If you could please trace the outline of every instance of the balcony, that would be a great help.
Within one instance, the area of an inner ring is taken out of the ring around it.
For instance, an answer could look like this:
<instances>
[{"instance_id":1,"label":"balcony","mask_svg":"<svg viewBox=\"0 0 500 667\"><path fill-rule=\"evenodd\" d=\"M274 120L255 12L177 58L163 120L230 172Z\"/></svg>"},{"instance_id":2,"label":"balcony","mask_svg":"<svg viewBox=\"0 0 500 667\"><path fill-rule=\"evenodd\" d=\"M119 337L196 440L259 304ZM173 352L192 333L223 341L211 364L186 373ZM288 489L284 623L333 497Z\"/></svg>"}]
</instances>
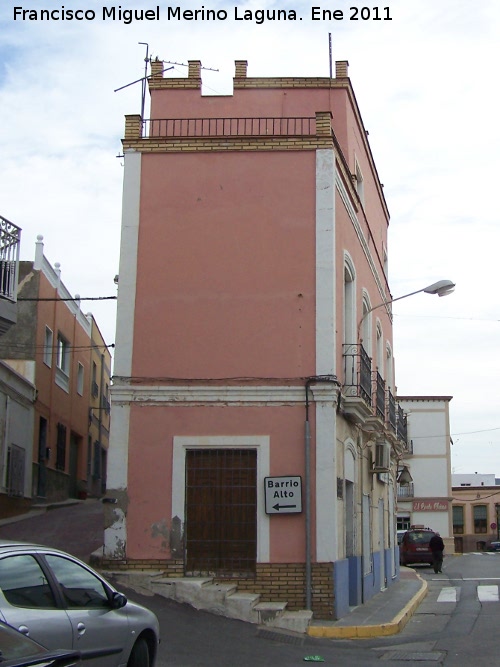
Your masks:
<instances>
[{"instance_id":1,"label":"balcony","mask_svg":"<svg viewBox=\"0 0 500 667\"><path fill-rule=\"evenodd\" d=\"M20 241L21 229L0 215L0 335L6 333L17 321L17 296L19 263Z\"/></svg>"},{"instance_id":2,"label":"balcony","mask_svg":"<svg viewBox=\"0 0 500 667\"><path fill-rule=\"evenodd\" d=\"M400 405L397 406L396 434L399 441L403 443L403 449L404 453L411 454L413 453L413 448L412 443L409 443L408 438L407 417L404 412Z\"/></svg>"},{"instance_id":3,"label":"balcony","mask_svg":"<svg viewBox=\"0 0 500 667\"><path fill-rule=\"evenodd\" d=\"M345 414L357 420L363 421L373 416L372 397L372 385L371 360L364 348L361 344L347 344L343 346L344 370L343 405Z\"/></svg>"},{"instance_id":4,"label":"balcony","mask_svg":"<svg viewBox=\"0 0 500 667\"><path fill-rule=\"evenodd\" d=\"M397 406L396 401L391 391L387 389L387 403L386 408L387 420L389 428L395 433L397 429Z\"/></svg>"},{"instance_id":5,"label":"balcony","mask_svg":"<svg viewBox=\"0 0 500 667\"><path fill-rule=\"evenodd\" d=\"M409 499L414 497L414 486L413 482L403 484L397 484L397 499L402 500Z\"/></svg>"},{"instance_id":6,"label":"balcony","mask_svg":"<svg viewBox=\"0 0 500 667\"><path fill-rule=\"evenodd\" d=\"M385 423L386 419L386 409L385 382L378 371L375 371L374 376L375 409L375 415L379 418Z\"/></svg>"},{"instance_id":7,"label":"balcony","mask_svg":"<svg viewBox=\"0 0 500 667\"><path fill-rule=\"evenodd\" d=\"M390 432L403 444L403 454L412 454L412 446L408 441L407 418L403 410L390 390L386 388L385 381L378 371L372 371L372 361L362 344L343 344L344 373L343 398L343 411L346 416L364 424L371 430Z\"/></svg>"}]
</instances>

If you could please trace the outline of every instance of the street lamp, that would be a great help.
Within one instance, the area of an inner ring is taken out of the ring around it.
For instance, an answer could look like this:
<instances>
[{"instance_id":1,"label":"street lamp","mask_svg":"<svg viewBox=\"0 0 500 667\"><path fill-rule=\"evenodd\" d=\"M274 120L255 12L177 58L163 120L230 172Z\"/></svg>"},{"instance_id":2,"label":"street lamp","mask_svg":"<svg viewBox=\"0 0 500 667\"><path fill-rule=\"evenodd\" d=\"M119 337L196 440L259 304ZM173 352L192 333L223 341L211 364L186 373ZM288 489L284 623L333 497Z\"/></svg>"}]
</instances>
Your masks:
<instances>
[{"instance_id":1,"label":"street lamp","mask_svg":"<svg viewBox=\"0 0 500 667\"><path fill-rule=\"evenodd\" d=\"M369 309L363 316L364 317L374 310L380 307L422 292L435 295L436 294L441 297L449 294L453 292L456 284L449 280L441 280L426 287L398 297L383 302Z\"/></svg>"},{"instance_id":2,"label":"street lamp","mask_svg":"<svg viewBox=\"0 0 500 667\"><path fill-rule=\"evenodd\" d=\"M444 279L434 283L426 287L395 298L384 301L372 307L363 314L358 326L358 339L359 337L360 329L364 319L373 311L381 307L386 306L400 300L422 292L439 296L440 297L450 294L454 291L455 285L451 280Z\"/></svg>"}]
</instances>

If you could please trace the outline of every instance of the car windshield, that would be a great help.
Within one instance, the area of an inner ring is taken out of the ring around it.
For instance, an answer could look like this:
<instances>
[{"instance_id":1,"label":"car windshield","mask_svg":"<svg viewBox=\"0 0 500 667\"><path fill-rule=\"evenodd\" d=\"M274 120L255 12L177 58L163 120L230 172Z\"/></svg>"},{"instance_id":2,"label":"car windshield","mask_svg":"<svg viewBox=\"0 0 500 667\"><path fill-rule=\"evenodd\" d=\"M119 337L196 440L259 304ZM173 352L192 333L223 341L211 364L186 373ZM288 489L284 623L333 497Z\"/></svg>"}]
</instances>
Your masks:
<instances>
[{"instance_id":1,"label":"car windshield","mask_svg":"<svg viewBox=\"0 0 500 667\"><path fill-rule=\"evenodd\" d=\"M408 538L409 542L417 544L426 544L430 542L430 538L435 534L427 531L414 531L408 533Z\"/></svg>"}]
</instances>

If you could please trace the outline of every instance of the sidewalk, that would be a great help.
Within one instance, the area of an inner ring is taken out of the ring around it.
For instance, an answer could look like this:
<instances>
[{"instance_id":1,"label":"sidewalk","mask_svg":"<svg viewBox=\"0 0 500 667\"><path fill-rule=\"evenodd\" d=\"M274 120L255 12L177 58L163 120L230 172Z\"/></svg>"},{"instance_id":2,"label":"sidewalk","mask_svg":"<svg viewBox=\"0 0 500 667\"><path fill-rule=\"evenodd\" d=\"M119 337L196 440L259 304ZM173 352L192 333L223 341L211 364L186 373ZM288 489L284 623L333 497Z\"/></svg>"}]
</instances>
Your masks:
<instances>
[{"instance_id":1,"label":"sidewalk","mask_svg":"<svg viewBox=\"0 0 500 667\"><path fill-rule=\"evenodd\" d=\"M412 616L427 593L427 582L420 577L415 570L402 566L400 572L400 580L384 591L379 593L363 605L358 606L347 616L337 621L312 621L308 631L309 636L324 638L347 639L380 637L394 635L401 631Z\"/></svg>"}]
</instances>

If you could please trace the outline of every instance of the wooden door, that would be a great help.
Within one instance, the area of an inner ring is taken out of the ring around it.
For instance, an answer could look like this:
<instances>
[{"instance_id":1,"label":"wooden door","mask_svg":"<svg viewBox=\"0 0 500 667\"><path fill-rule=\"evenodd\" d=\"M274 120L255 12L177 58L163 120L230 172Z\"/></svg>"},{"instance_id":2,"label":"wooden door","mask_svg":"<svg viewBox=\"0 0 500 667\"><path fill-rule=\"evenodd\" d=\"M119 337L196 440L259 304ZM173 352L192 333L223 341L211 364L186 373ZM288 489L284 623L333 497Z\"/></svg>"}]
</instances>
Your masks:
<instances>
[{"instance_id":1,"label":"wooden door","mask_svg":"<svg viewBox=\"0 0 500 667\"><path fill-rule=\"evenodd\" d=\"M254 572L256 559L257 507L256 472L257 450L243 449L198 449L186 451L186 554L185 565L186 573L196 575L243 576Z\"/></svg>"}]
</instances>

